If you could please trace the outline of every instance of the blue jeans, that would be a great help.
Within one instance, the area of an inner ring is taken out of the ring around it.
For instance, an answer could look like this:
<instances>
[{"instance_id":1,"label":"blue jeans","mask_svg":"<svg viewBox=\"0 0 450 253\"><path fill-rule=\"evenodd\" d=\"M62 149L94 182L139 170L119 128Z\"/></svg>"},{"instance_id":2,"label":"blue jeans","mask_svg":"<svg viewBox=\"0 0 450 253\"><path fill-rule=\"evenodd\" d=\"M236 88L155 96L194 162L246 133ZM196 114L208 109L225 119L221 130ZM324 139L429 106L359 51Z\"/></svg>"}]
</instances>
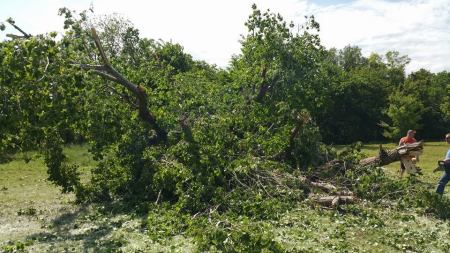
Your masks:
<instances>
[{"instance_id":1,"label":"blue jeans","mask_svg":"<svg viewBox=\"0 0 450 253\"><path fill-rule=\"evenodd\" d=\"M450 180L450 171L446 169L443 175L439 181L438 184L436 191L436 193L443 195L444 189L446 185Z\"/></svg>"}]
</instances>

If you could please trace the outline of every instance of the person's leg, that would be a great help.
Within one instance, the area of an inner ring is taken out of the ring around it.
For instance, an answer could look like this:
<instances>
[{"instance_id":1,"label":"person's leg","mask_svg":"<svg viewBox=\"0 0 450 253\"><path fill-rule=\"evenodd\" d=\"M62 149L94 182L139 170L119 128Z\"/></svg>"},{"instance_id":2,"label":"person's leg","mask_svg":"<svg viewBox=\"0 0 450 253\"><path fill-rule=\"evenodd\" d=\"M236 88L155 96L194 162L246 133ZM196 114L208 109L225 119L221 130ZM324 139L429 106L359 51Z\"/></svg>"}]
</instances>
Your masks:
<instances>
[{"instance_id":1,"label":"person's leg","mask_svg":"<svg viewBox=\"0 0 450 253\"><path fill-rule=\"evenodd\" d=\"M450 173L447 171L445 171L443 175L439 181L438 184L436 191L436 193L441 194L441 196L444 192L444 189L446 185L450 180Z\"/></svg>"},{"instance_id":2,"label":"person's leg","mask_svg":"<svg viewBox=\"0 0 450 253\"><path fill-rule=\"evenodd\" d=\"M406 169L402 161L400 161L400 172L399 170L400 174L400 177L403 177L403 175Z\"/></svg>"},{"instance_id":3,"label":"person's leg","mask_svg":"<svg viewBox=\"0 0 450 253\"><path fill-rule=\"evenodd\" d=\"M402 165L403 163L403 168L407 171L409 175L414 174L417 172L416 168L412 161L411 157L407 156L406 157L402 157L401 159Z\"/></svg>"}]
</instances>

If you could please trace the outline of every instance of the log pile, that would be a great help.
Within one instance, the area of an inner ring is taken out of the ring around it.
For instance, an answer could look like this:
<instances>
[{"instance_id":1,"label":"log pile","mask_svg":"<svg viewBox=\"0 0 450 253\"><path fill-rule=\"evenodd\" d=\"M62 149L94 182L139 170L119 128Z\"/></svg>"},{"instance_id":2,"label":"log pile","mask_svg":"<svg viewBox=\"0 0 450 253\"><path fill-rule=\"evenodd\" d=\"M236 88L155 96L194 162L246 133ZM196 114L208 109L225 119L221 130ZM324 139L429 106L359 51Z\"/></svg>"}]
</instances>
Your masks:
<instances>
[{"instance_id":1,"label":"log pile","mask_svg":"<svg viewBox=\"0 0 450 253\"><path fill-rule=\"evenodd\" d=\"M328 207L335 208L342 204L347 204L356 203L358 200L351 191L345 188L340 188L330 183L326 182L316 181L312 181L305 177L299 177L299 180L303 183L312 188L318 189L326 193L332 195L325 196L317 195L313 194L309 196L309 199L318 204L324 206Z\"/></svg>"}]
</instances>

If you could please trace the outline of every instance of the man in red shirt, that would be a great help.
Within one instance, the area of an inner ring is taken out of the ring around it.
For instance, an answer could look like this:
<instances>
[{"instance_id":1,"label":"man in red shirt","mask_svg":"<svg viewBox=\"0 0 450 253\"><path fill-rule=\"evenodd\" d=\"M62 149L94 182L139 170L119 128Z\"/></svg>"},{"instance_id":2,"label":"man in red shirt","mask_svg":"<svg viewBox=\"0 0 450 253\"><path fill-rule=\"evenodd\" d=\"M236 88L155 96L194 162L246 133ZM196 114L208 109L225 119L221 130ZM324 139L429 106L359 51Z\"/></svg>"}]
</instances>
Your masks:
<instances>
[{"instance_id":1,"label":"man in red shirt","mask_svg":"<svg viewBox=\"0 0 450 253\"><path fill-rule=\"evenodd\" d=\"M415 137L416 131L414 130L408 130L406 136L401 138L399 142L399 146L403 146L404 145L414 143L418 141L413 137ZM402 177L406 169L406 168L403 162L401 160L400 163L400 176ZM414 162L414 163L418 161L418 157L415 157ZM420 174L420 171L419 172Z\"/></svg>"},{"instance_id":2,"label":"man in red shirt","mask_svg":"<svg viewBox=\"0 0 450 253\"><path fill-rule=\"evenodd\" d=\"M416 133L416 131L414 130L408 130L406 136L401 138L399 142L399 146L401 146L403 145L417 142L417 141L414 137Z\"/></svg>"}]
</instances>

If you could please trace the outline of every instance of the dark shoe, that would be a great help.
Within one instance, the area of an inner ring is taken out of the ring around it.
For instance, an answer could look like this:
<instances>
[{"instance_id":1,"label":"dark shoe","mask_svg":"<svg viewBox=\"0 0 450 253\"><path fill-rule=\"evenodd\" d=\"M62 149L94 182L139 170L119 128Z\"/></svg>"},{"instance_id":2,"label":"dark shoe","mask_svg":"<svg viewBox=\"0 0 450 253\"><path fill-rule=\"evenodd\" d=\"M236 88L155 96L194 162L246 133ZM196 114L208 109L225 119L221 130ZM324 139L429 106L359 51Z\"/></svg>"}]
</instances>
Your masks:
<instances>
[{"instance_id":1,"label":"dark shoe","mask_svg":"<svg viewBox=\"0 0 450 253\"><path fill-rule=\"evenodd\" d=\"M416 168L417 170L416 174L421 175L423 175L422 169L420 168Z\"/></svg>"}]
</instances>

